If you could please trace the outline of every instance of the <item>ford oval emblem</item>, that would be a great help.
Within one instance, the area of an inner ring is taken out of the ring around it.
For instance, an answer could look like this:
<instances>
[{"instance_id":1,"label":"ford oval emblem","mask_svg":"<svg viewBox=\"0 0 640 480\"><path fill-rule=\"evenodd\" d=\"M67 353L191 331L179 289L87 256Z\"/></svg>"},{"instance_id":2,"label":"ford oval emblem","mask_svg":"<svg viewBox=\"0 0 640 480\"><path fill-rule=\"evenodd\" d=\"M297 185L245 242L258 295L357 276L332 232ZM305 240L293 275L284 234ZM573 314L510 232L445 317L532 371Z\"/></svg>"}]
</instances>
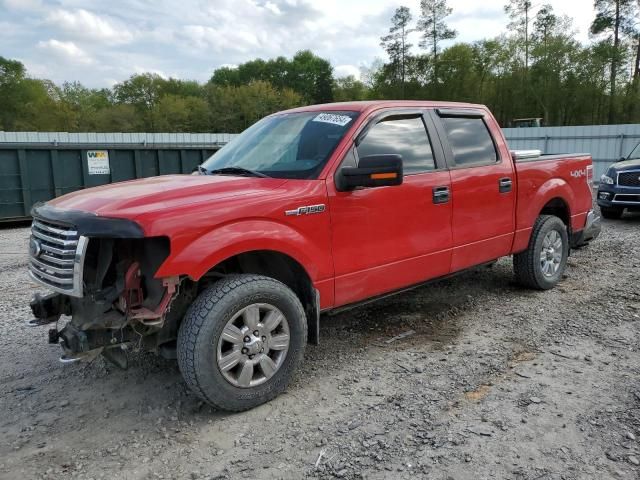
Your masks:
<instances>
[{"instance_id":1,"label":"ford oval emblem","mask_svg":"<svg viewBox=\"0 0 640 480\"><path fill-rule=\"evenodd\" d=\"M39 257L42 251L41 244L37 239L31 237L29 247L30 255L35 258Z\"/></svg>"}]
</instances>

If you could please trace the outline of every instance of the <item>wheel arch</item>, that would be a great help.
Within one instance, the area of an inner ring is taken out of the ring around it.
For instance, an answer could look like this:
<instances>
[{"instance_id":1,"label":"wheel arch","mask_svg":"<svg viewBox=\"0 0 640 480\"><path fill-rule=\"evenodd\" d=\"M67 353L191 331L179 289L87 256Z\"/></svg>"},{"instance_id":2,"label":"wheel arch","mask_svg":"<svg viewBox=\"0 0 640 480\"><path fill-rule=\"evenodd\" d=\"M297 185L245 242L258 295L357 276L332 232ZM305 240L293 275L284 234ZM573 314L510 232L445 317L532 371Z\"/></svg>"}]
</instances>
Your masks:
<instances>
[{"instance_id":1,"label":"wheel arch","mask_svg":"<svg viewBox=\"0 0 640 480\"><path fill-rule=\"evenodd\" d=\"M512 252L517 253L524 251L528 247L534 224L541 215L554 215L561 219L567 227L567 231L570 237L573 230L574 216L571 206L575 204L575 194L567 182L559 178L552 178L541 185L533 196L525 198L519 197L517 211L517 225Z\"/></svg>"},{"instance_id":2,"label":"wheel arch","mask_svg":"<svg viewBox=\"0 0 640 480\"><path fill-rule=\"evenodd\" d=\"M203 275L203 279L211 278L213 279L232 274L254 274L267 276L279 281L292 290L299 299L305 310L308 329L308 341L316 345L319 341L319 315L320 311L319 294L315 288L311 277L303 264L290 255L276 250L251 250L234 254L220 261Z\"/></svg>"},{"instance_id":3,"label":"wheel arch","mask_svg":"<svg viewBox=\"0 0 640 480\"><path fill-rule=\"evenodd\" d=\"M221 272L262 274L277 279L293 290L299 298L307 314L309 342L317 343L320 304L333 305L333 265L330 248L327 248L328 239L322 235L309 235L291 225L265 218L252 218L232 222L222 225L183 243L176 239L171 239L171 254L155 274L156 278L171 276L187 277L194 282L205 283L220 276Z\"/></svg>"},{"instance_id":4,"label":"wheel arch","mask_svg":"<svg viewBox=\"0 0 640 480\"><path fill-rule=\"evenodd\" d=\"M569 205L565 199L561 196L557 196L545 202L546 203L539 212L538 217L542 215L552 215L557 217L561 219L568 229L568 233L572 232L571 231L571 211Z\"/></svg>"}]
</instances>

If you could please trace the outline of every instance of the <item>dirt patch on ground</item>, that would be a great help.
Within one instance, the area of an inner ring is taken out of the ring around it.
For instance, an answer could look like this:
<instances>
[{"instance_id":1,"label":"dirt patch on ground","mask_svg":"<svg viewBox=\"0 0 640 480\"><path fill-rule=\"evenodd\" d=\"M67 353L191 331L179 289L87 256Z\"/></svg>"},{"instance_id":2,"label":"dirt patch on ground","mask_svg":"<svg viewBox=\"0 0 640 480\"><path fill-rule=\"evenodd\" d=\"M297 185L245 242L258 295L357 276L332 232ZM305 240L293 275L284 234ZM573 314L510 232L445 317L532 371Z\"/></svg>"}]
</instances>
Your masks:
<instances>
[{"instance_id":1,"label":"dirt patch on ground","mask_svg":"<svg viewBox=\"0 0 640 480\"><path fill-rule=\"evenodd\" d=\"M38 289L30 283L25 269L28 229L0 230L0 308L2 312L0 369L0 478L100 478L137 479L178 478L341 478L526 479L639 478L640 396L639 374L640 294L640 216L625 216L622 221L605 222L602 237L590 247L573 252L565 278L558 288L544 293L522 289L514 284L509 260L354 310L323 319L320 347L308 346L304 365L287 392L268 404L238 415L214 411L187 391L175 363L145 354L131 354L131 369L122 372L99 358L89 364L59 365L59 349L46 344L46 328L26 328L29 298Z\"/></svg>"}]
</instances>

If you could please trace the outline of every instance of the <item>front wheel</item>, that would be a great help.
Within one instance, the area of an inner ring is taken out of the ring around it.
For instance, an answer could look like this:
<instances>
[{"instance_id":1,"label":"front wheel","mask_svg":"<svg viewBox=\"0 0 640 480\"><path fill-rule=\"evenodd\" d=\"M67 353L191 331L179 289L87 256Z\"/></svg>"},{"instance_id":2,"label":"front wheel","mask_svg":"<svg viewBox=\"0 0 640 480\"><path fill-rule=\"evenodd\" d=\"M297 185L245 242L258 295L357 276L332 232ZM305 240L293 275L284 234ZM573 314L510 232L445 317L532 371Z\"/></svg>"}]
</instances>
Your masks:
<instances>
[{"instance_id":1,"label":"front wheel","mask_svg":"<svg viewBox=\"0 0 640 480\"><path fill-rule=\"evenodd\" d=\"M548 215L541 215L535 222L528 248L523 252L514 255L514 272L519 283L526 287L544 290L552 288L560 281L565 270L569 251L569 246L567 228L560 218Z\"/></svg>"},{"instance_id":2,"label":"front wheel","mask_svg":"<svg viewBox=\"0 0 640 480\"><path fill-rule=\"evenodd\" d=\"M297 296L285 285L271 278L257 275L236 275L222 279L202 292L188 310L178 334L178 363L186 383L199 396L213 406L226 410L235 411L246 410L271 400L286 388L295 370L302 360L307 338L307 328L305 312Z\"/></svg>"}]
</instances>

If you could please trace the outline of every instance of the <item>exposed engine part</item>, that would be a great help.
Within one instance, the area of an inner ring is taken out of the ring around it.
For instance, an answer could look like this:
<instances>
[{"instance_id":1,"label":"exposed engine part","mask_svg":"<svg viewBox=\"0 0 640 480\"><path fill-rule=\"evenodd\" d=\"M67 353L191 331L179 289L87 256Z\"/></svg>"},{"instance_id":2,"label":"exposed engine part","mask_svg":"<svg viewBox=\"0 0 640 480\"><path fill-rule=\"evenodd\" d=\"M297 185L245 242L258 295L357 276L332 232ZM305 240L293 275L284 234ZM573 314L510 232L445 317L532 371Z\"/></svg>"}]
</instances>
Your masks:
<instances>
[{"instance_id":1,"label":"exposed engine part","mask_svg":"<svg viewBox=\"0 0 640 480\"><path fill-rule=\"evenodd\" d=\"M69 297L58 293L52 293L42 296L36 293L30 304L31 309L34 315L35 319L29 321L29 326L38 326L56 322L58 321L61 315L70 315L71 311L71 307L69 301Z\"/></svg>"},{"instance_id":2,"label":"exposed engine part","mask_svg":"<svg viewBox=\"0 0 640 480\"><path fill-rule=\"evenodd\" d=\"M165 237L146 238L92 238L85 256L83 279L84 297L72 297L55 293L44 296L35 296L30 305L36 318L29 325L36 326L57 322L62 315L71 316L71 320L60 331L56 328L49 330L49 343L62 345L64 355L62 361L69 362L94 358L101 353L113 363L122 368L127 366L126 353L121 346L148 351L162 351L166 357L175 357L175 341L179 324L186 310L198 293L198 284L187 279L177 277L155 278L154 274L169 253L169 243Z\"/></svg>"},{"instance_id":3,"label":"exposed engine part","mask_svg":"<svg viewBox=\"0 0 640 480\"><path fill-rule=\"evenodd\" d=\"M130 320L136 320L147 326L162 326L165 315L173 298L177 291L177 287L180 282L179 277L168 277L162 279L162 284L165 290L161 300L154 309L149 308L144 305L144 295L142 284L140 264L134 261L127 270L125 277L125 287L123 292L118 299L118 307L126 316Z\"/></svg>"},{"instance_id":4,"label":"exposed engine part","mask_svg":"<svg viewBox=\"0 0 640 480\"><path fill-rule=\"evenodd\" d=\"M59 342L60 335L58 330L54 328L55 329L50 329L48 332L48 343L51 344L58 344Z\"/></svg>"},{"instance_id":5,"label":"exposed engine part","mask_svg":"<svg viewBox=\"0 0 640 480\"><path fill-rule=\"evenodd\" d=\"M60 357L59 361L64 364L68 364L72 363L81 362L79 361L89 362L93 360L102 352L103 348L99 348L85 353L74 355L64 354Z\"/></svg>"}]
</instances>

